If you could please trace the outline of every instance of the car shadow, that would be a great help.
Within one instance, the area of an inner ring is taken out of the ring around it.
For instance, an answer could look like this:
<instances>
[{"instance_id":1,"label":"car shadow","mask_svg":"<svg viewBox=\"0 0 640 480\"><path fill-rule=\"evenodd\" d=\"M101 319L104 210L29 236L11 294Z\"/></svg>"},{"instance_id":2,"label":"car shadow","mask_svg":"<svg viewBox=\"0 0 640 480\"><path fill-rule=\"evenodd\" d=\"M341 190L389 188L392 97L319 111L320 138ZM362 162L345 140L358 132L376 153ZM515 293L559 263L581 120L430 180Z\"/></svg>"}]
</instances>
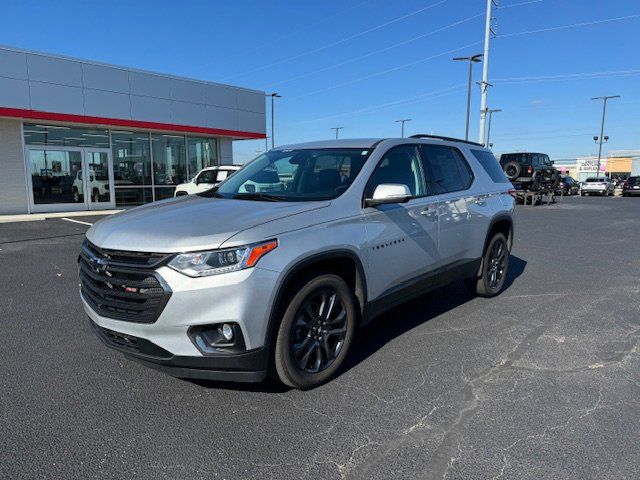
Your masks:
<instances>
[{"instance_id":1,"label":"car shadow","mask_svg":"<svg viewBox=\"0 0 640 480\"><path fill-rule=\"evenodd\" d=\"M402 335L418 326L471 300L475 297L467 291L462 281L457 281L451 284L444 286L396 307L375 318L356 333L356 337L351 352L342 368L336 375L338 377L365 360L393 339ZM184 379L190 382L206 388L226 389L251 392L276 393L283 393L292 389L268 378L263 383L236 383L205 380ZM522 275L528 262L511 254L508 271L503 292L510 288L516 279Z\"/></svg>"},{"instance_id":2,"label":"car shadow","mask_svg":"<svg viewBox=\"0 0 640 480\"><path fill-rule=\"evenodd\" d=\"M457 281L439 288L396 307L375 318L358 332L351 353L337 377L341 375L365 360L389 342L415 328L475 298L465 287L463 281ZM527 261L511 254L508 273L505 282L503 294L526 269Z\"/></svg>"}]
</instances>

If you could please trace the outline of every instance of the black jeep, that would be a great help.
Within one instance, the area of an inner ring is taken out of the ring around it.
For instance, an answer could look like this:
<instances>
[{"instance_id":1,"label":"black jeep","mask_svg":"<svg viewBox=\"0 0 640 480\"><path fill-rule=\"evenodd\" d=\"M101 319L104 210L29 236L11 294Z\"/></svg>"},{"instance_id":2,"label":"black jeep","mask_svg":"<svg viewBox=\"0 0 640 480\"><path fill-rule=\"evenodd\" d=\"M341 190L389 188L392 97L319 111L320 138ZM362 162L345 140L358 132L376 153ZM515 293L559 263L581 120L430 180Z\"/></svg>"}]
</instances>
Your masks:
<instances>
[{"instance_id":1,"label":"black jeep","mask_svg":"<svg viewBox=\"0 0 640 480\"><path fill-rule=\"evenodd\" d=\"M536 191L547 190L554 191L558 188L561 176L558 170L554 166L548 155L540 153L510 153L502 154L500 158L500 163L503 170L510 181L518 189Z\"/></svg>"}]
</instances>

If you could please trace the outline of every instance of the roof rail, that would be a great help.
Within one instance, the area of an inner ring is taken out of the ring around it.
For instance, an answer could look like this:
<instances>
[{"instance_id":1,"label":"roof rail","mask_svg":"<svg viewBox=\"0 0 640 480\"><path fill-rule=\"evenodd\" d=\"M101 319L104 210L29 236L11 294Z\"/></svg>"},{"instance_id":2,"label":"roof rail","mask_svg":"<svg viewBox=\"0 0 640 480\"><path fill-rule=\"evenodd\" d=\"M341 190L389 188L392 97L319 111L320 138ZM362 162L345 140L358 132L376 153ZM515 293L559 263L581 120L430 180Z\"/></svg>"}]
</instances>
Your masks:
<instances>
[{"instance_id":1,"label":"roof rail","mask_svg":"<svg viewBox=\"0 0 640 480\"><path fill-rule=\"evenodd\" d=\"M441 140L447 141L458 142L464 143L476 146L484 147L484 145L480 143L456 138L437 135L423 134L416 134L409 137L410 138L425 138Z\"/></svg>"}]
</instances>

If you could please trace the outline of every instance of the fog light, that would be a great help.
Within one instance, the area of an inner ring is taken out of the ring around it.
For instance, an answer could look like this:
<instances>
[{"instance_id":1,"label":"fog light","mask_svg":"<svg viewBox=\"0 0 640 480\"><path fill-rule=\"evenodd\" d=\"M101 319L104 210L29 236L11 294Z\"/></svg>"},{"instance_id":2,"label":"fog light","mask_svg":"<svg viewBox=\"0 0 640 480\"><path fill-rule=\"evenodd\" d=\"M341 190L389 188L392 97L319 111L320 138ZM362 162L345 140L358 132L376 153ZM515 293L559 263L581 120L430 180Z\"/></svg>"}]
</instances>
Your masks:
<instances>
[{"instance_id":1,"label":"fog light","mask_svg":"<svg viewBox=\"0 0 640 480\"><path fill-rule=\"evenodd\" d=\"M228 324L224 324L222 327L222 334L224 338L228 341L231 341L233 338L233 328Z\"/></svg>"}]
</instances>

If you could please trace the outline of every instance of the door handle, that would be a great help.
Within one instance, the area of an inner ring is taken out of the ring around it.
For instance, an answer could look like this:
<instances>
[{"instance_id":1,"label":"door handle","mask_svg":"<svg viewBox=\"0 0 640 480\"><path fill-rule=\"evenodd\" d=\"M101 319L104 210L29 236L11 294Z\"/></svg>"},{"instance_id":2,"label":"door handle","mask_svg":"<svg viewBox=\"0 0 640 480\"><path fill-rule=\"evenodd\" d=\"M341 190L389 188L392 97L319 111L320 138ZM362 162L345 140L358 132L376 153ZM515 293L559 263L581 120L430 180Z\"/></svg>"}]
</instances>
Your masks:
<instances>
[{"instance_id":1,"label":"door handle","mask_svg":"<svg viewBox=\"0 0 640 480\"><path fill-rule=\"evenodd\" d=\"M476 199L474 203L479 206L486 206L486 201L478 199L477 201Z\"/></svg>"},{"instance_id":2,"label":"door handle","mask_svg":"<svg viewBox=\"0 0 640 480\"><path fill-rule=\"evenodd\" d=\"M424 208L420 213L422 215L428 218L433 218L437 216L437 209L435 205L429 205Z\"/></svg>"}]
</instances>

